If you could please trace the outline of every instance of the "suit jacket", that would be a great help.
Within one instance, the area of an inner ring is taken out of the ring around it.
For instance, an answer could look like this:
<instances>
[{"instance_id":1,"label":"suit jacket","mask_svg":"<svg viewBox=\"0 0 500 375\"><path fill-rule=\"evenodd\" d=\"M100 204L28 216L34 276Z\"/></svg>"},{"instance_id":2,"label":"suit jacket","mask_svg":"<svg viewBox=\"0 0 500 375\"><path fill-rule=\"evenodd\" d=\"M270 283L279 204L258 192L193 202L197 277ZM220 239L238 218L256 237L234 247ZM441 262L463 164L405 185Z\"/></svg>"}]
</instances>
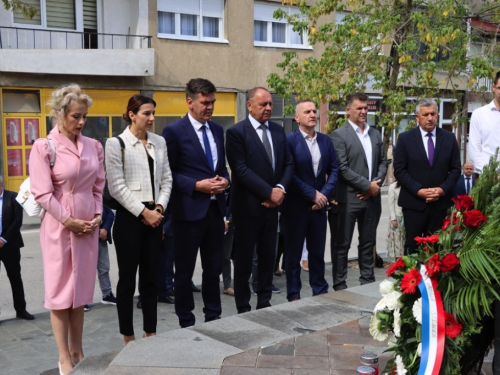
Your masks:
<instances>
[{"instance_id":1,"label":"suit jacket","mask_svg":"<svg viewBox=\"0 0 500 375\"><path fill-rule=\"evenodd\" d=\"M102 222L100 226L100 229L105 229L107 232L107 240L111 245L112 243L111 229L114 221L114 217L115 217L113 212L110 208L105 205L103 205L102 220Z\"/></svg>"},{"instance_id":2,"label":"suit jacket","mask_svg":"<svg viewBox=\"0 0 500 375\"><path fill-rule=\"evenodd\" d=\"M445 209L452 205L451 197L453 189L461 173L461 166L459 150L455 137L452 133L436 127L436 140L433 165L429 163L419 127L400 134L394 155L394 173L401 186L398 204L403 208L421 211L426 208L427 203L416 195L421 188L441 187L445 194L435 204L436 209Z\"/></svg>"},{"instance_id":3,"label":"suit jacket","mask_svg":"<svg viewBox=\"0 0 500 375\"><path fill-rule=\"evenodd\" d=\"M317 176L315 175L312 163L312 157L305 139L301 131L298 129L287 136L288 147L294 163L294 169L295 173L292 180L280 211L282 214L289 215L301 216L311 211L317 190L328 198L330 197L337 183L338 167L334 147L331 140L327 135L317 132L317 142L321 155ZM320 210L325 213L327 209L327 205Z\"/></svg>"},{"instance_id":4,"label":"suit jacket","mask_svg":"<svg viewBox=\"0 0 500 375\"><path fill-rule=\"evenodd\" d=\"M464 195L468 193L466 193L465 182L465 178L464 174L461 174L453 190L453 197L456 197L460 195ZM474 177L474 175L471 175L470 185L470 189L475 185L476 181ZM470 191L469 190L469 193L470 195Z\"/></svg>"},{"instance_id":5,"label":"suit jacket","mask_svg":"<svg viewBox=\"0 0 500 375\"><path fill-rule=\"evenodd\" d=\"M265 213L268 209L260 204L269 197L273 188L280 184L287 190L293 176L293 161L288 149L286 137L282 126L276 123L268 122L272 140L275 162L275 168L273 173L272 161L268 157L262 142L256 131L248 118L230 127L226 133L226 144L227 156L232 175L231 199L230 204L233 217L240 216L256 217Z\"/></svg>"},{"instance_id":6,"label":"suit jacket","mask_svg":"<svg viewBox=\"0 0 500 375\"><path fill-rule=\"evenodd\" d=\"M23 215L23 211L22 207L15 199L17 194L8 190L4 190L2 213L2 232L0 237L4 238L7 242L2 250L20 248L24 246L23 240L21 234L20 229L22 225Z\"/></svg>"},{"instance_id":7,"label":"suit jacket","mask_svg":"<svg viewBox=\"0 0 500 375\"><path fill-rule=\"evenodd\" d=\"M336 199L339 203L352 203L363 204L364 202L357 197L357 194L366 192L370 186L370 182L367 177L369 173L367 161L361 141L349 121L343 126L335 130L331 135L338 162L340 174L336 191L337 192ZM370 127L368 131L372 146L372 181L381 180L378 186L381 186L385 178L387 170L387 162L380 132ZM369 198L376 202L381 200L380 194Z\"/></svg>"},{"instance_id":8,"label":"suit jacket","mask_svg":"<svg viewBox=\"0 0 500 375\"><path fill-rule=\"evenodd\" d=\"M169 159L173 177L173 186L170 207L173 219L192 221L200 220L205 217L208 211L211 195L193 190L197 181L214 177L218 175L229 180L229 176L225 162L225 157L223 127L209 120L208 125L213 135L217 148L217 164L212 171L198 137L187 115L181 119L165 127L162 134L166 141ZM226 207L224 193L219 193L216 197L222 217L226 215Z\"/></svg>"}]
</instances>

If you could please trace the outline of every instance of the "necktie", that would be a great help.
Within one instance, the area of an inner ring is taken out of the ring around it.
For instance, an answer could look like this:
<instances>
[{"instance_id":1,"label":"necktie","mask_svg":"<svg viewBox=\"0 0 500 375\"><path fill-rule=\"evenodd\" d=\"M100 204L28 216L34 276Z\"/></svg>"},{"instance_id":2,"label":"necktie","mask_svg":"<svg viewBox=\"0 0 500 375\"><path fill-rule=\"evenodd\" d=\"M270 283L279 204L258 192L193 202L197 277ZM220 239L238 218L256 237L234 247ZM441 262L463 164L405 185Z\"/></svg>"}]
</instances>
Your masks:
<instances>
[{"instance_id":1,"label":"necktie","mask_svg":"<svg viewBox=\"0 0 500 375\"><path fill-rule=\"evenodd\" d=\"M266 152L272 165L273 162L272 153L272 151L269 139L267 133L265 124L261 124L258 128L262 129L262 141Z\"/></svg>"},{"instance_id":2,"label":"necktie","mask_svg":"<svg viewBox=\"0 0 500 375\"><path fill-rule=\"evenodd\" d=\"M211 148L208 138L206 130L206 125L203 125L201 129L202 129L203 140L205 151L206 157L209 165L212 171L214 171L214 168L212 155Z\"/></svg>"},{"instance_id":3,"label":"necktie","mask_svg":"<svg viewBox=\"0 0 500 375\"><path fill-rule=\"evenodd\" d=\"M433 165L434 151L434 144L432 139L433 135L430 131L426 136L428 137L428 156L429 162L431 166Z\"/></svg>"},{"instance_id":4,"label":"necktie","mask_svg":"<svg viewBox=\"0 0 500 375\"><path fill-rule=\"evenodd\" d=\"M469 195L470 189L470 177L467 177L466 180L467 180L466 183L466 194Z\"/></svg>"}]
</instances>

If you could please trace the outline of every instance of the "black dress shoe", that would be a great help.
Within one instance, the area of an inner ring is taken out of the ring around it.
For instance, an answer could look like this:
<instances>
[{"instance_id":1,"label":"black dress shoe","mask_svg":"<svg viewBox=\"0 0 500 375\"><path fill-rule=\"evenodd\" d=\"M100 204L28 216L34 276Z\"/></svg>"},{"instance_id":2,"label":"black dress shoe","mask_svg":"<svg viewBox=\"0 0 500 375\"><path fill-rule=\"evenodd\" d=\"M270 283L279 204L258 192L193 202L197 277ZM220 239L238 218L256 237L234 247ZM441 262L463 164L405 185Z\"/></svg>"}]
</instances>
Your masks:
<instances>
[{"instance_id":1,"label":"black dress shoe","mask_svg":"<svg viewBox=\"0 0 500 375\"><path fill-rule=\"evenodd\" d=\"M205 323L221 319L221 317L219 316L211 318L206 318L205 321Z\"/></svg>"},{"instance_id":2,"label":"black dress shoe","mask_svg":"<svg viewBox=\"0 0 500 375\"><path fill-rule=\"evenodd\" d=\"M142 309L142 302L140 299L137 303L136 307L139 309Z\"/></svg>"},{"instance_id":3,"label":"black dress shoe","mask_svg":"<svg viewBox=\"0 0 500 375\"><path fill-rule=\"evenodd\" d=\"M158 302L161 303L173 304L175 303L174 298L173 298L169 296L164 297L160 296L158 298Z\"/></svg>"},{"instance_id":4,"label":"black dress shoe","mask_svg":"<svg viewBox=\"0 0 500 375\"><path fill-rule=\"evenodd\" d=\"M191 286L193 292L201 292L201 289L197 287L193 284Z\"/></svg>"},{"instance_id":5,"label":"black dress shoe","mask_svg":"<svg viewBox=\"0 0 500 375\"><path fill-rule=\"evenodd\" d=\"M35 318L34 316L25 310L22 312L20 312L16 314L16 317L20 319L29 320L34 320Z\"/></svg>"}]
</instances>

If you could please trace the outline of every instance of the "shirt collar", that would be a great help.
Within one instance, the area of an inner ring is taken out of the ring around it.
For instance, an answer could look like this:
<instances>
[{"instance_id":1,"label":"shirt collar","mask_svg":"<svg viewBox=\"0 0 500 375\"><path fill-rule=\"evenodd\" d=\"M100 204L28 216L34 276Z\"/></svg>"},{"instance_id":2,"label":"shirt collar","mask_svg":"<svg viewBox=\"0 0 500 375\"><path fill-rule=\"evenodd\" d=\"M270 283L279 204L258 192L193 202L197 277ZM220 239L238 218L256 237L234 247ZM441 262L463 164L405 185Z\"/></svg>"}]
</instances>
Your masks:
<instances>
[{"instance_id":1,"label":"shirt collar","mask_svg":"<svg viewBox=\"0 0 500 375\"><path fill-rule=\"evenodd\" d=\"M365 135L368 133L369 129L369 126L366 122L364 128L363 132L361 129L361 128L349 120L348 121L349 123L353 128L355 132L360 134Z\"/></svg>"},{"instance_id":2,"label":"shirt collar","mask_svg":"<svg viewBox=\"0 0 500 375\"><path fill-rule=\"evenodd\" d=\"M419 124L418 126L423 137L426 137L429 132L426 131L421 128ZM436 137L436 133L437 125L436 126L431 133L432 133L433 137Z\"/></svg>"},{"instance_id":3,"label":"shirt collar","mask_svg":"<svg viewBox=\"0 0 500 375\"><path fill-rule=\"evenodd\" d=\"M313 137L312 137L308 134L303 131L299 128L299 130L304 138L307 139L311 139L313 142L317 137L317 133L316 131Z\"/></svg>"},{"instance_id":4,"label":"shirt collar","mask_svg":"<svg viewBox=\"0 0 500 375\"><path fill-rule=\"evenodd\" d=\"M203 124L198 121L192 117L190 113L188 113L188 117L193 127L198 131L204 126L206 125L208 128L208 124L207 123Z\"/></svg>"},{"instance_id":5,"label":"shirt collar","mask_svg":"<svg viewBox=\"0 0 500 375\"><path fill-rule=\"evenodd\" d=\"M130 124L124 131L123 133L132 145L134 145L141 142L130 130ZM150 138L149 133L148 131L147 144L150 144L154 146L154 144L151 140L151 136Z\"/></svg>"},{"instance_id":6,"label":"shirt collar","mask_svg":"<svg viewBox=\"0 0 500 375\"><path fill-rule=\"evenodd\" d=\"M492 110L500 111L495 105L494 100L493 100L487 105L491 111Z\"/></svg>"},{"instance_id":7,"label":"shirt collar","mask_svg":"<svg viewBox=\"0 0 500 375\"><path fill-rule=\"evenodd\" d=\"M258 129L261 125L261 123L260 123L249 114L249 120L254 128L254 129ZM268 129L269 127L268 121L267 120L264 124Z\"/></svg>"},{"instance_id":8,"label":"shirt collar","mask_svg":"<svg viewBox=\"0 0 500 375\"><path fill-rule=\"evenodd\" d=\"M2 187L2 191L0 195L0 199L3 199L5 189L3 188Z\"/></svg>"}]
</instances>

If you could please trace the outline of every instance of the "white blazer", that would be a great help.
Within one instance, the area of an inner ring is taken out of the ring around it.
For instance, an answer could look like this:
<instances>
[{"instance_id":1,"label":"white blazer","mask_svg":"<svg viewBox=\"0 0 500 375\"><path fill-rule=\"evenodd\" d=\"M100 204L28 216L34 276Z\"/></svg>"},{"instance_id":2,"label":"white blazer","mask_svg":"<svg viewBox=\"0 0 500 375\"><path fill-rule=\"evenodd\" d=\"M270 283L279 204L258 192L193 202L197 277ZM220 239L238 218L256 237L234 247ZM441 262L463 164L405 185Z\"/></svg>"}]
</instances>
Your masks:
<instances>
[{"instance_id":1,"label":"white blazer","mask_svg":"<svg viewBox=\"0 0 500 375\"><path fill-rule=\"evenodd\" d=\"M398 207L398 202L399 194L401 189L400 187L396 187L397 183L398 182L393 182L395 183L390 184L388 192L388 200L390 216L390 221L397 220L397 217L401 217L403 216L402 209L399 205Z\"/></svg>"},{"instance_id":2,"label":"white blazer","mask_svg":"<svg viewBox=\"0 0 500 375\"><path fill-rule=\"evenodd\" d=\"M172 188L172 176L169 163L165 139L151 132L147 133L148 141L145 148L141 141L133 135L128 126L120 136L123 140L125 145L124 154L124 161L122 165L122 154L119 140L111 137L106 141L105 154L106 175L108 182L108 188L110 193L123 207L136 216L139 216L145 207L143 203L153 201L153 192L151 186L151 180L148 161L148 153L154 161L154 189L155 203L166 209Z\"/></svg>"}]
</instances>

